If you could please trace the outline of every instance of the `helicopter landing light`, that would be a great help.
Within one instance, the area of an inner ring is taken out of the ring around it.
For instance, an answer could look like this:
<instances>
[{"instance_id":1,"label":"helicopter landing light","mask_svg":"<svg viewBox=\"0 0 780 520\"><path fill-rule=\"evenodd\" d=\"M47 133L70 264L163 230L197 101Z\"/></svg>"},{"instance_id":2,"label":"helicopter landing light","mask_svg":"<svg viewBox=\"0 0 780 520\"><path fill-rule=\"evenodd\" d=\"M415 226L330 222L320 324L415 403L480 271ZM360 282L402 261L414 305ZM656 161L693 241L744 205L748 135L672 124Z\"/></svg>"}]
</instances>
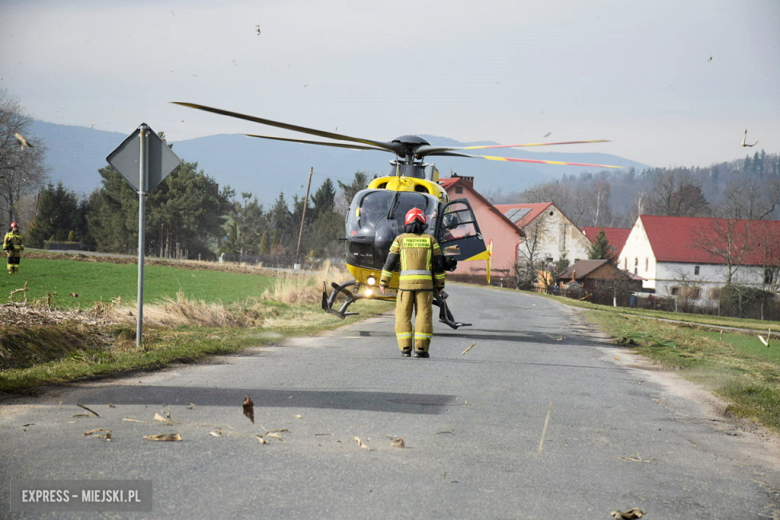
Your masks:
<instances>
[{"instance_id":1,"label":"helicopter landing light","mask_svg":"<svg viewBox=\"0 0 780 520\"><path fill-rule=\"evenodd\" d=\"M367 288L365 292L365 296L368 297L372 296L373 294L373 289L369 288Z\"/></svg>"},{"instance_id":2,"label":"helicopter landing light","mask_svg":"<svg viewBox=\"0 0 780 520\"><path fill-rule=\"evenodd\" d=\"M376 284L376 280L374 276L373 275L368 277L367 282L368 285L373 286Z\"/></svg>"}]
</instances>

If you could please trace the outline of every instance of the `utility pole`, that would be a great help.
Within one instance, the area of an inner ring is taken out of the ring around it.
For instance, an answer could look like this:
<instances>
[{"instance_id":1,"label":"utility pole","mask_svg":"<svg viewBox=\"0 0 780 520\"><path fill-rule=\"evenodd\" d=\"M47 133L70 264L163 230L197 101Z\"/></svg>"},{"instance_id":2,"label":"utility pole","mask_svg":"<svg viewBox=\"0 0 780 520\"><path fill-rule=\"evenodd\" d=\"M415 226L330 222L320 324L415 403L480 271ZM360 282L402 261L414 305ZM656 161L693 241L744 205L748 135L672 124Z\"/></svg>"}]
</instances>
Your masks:
<instances>
[{"instance_id":1,"label":"utility pole","mask_svg":"<svg viewBox=\"0 0 780 520\"><path fill-rule=\"evenodd\" d=\"M311 167L309 173L307 186L302 213L301 221L297 246L294 264L294 270L298 270L301 269L301 265L299 262L299 257L302 238L309 196L311 183L313 174L313 167Z\"/></svg>"}]
</instances>

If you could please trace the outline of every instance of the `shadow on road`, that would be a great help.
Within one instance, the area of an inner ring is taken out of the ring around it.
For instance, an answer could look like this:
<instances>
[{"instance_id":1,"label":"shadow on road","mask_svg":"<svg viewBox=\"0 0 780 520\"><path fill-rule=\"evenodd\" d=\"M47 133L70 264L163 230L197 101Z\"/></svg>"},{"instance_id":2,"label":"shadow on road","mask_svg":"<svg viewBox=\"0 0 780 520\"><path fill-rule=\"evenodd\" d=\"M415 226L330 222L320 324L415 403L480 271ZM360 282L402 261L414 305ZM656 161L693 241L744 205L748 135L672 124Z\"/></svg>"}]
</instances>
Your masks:
<instances>
[{"instance_id":1,"label":"shadow on road","mask_svg":"<svg viewBox=\"0 0 780 520\"><path fill-rule=\"evenodd\" d=\"M258 388L231 389L215 388L154 386L134 386L120 385L102 389L85 399L84 404L147 405L188 405L193 402L196 406L241 406L245 396L250 395L256 407L305 408L314 408L356 410L416 414L440 414L447 405L454 404L455 396L361 391L317 390L274 390Z\"/></svg>"},{"instance_id":2,"label":"shadow on road","mask_svg":"<svg viewBox=\"0 0 780 520\"><path fill-rule=\"evenodd\" d=\"M554 334L550 333L527 331L521 332L517 331L478 329L463 329L455 332L438 332L434 334L434 342L436 338L459 339L466 339L490 341L503 341L515 343L581 345L604 346L604 340L595 340L578 334L556 333Z\"/></svg>"}]
</instances>

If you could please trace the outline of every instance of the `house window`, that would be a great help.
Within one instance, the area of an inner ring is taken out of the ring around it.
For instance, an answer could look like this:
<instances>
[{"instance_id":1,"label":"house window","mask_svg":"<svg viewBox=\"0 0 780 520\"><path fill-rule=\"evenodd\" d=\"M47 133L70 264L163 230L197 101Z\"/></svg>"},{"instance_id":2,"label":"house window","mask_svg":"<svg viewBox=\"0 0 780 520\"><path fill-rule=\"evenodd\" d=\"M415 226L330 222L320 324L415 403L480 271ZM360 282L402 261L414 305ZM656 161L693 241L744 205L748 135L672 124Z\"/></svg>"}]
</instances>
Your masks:
<instances>
[{"instance_id":1,"label":"house window","mask_svg":"<svg viewBox=\"0 0 780 520\"><path fill-rule=\"evenodd\" d=\"M456 194L462 194L463 192L463 187L459 186L456 186L455 189Z\"/></svg>"},{"instance_id":2,"label":"house window","mask_svg":"<svg viewBox=\"0 0 780 520\"><path fill-rule=\"evenodd\" d=\"M695 266L694 269L694 275L699 275L700 273L700 266Z\"/></svg>"},{"instance_id":3,"label":"house window","mask_svg":"<svg viewBox=\"0 0 780 520\"><path fill-rule=\"evenodd\" d=\"M720 300L720 296L721 288L714 288L710 290L710 299L713 300Z\"/></svg>"},{"instance_id":4,"label":"house window","mask_svg":"<svg viewBox=\"0 0 780 520\"><path fill-rule=\"evenodd\" d=\"M765 267L764 272L764 285L771 285L774 281L774 271L772 267Z\"/></svg>"},{"instance_id":5,"label":"house window","mask_svg":"<svg viewBox=\"0 0 780 520\"><path fill-rule=\"evenodd\" d=\"M701 296L701 291L699 287L686 287L684 291L683 290L683 295L688 299L699 299Z\"/></svg>"},{"instance_id":6,"label":"house window","mask_svg":"<svg viewBox=\"0 0 780 520\"><path fill-rule=\"evenodd\" d=\"M676 286L674 286L670 288L671 295L674 296L678 296L680 292L680 287Z\"/></svg>"},{"instance_id":7,"label":"house window","mask_svg":"<svg viewBox=\"0 0 780 520\"><path fill-rule=\"evenodd\" d=\"M549 216L552 217L554 216L554 212L552 211L550 211Z\"/></svg>"}]
</instances>

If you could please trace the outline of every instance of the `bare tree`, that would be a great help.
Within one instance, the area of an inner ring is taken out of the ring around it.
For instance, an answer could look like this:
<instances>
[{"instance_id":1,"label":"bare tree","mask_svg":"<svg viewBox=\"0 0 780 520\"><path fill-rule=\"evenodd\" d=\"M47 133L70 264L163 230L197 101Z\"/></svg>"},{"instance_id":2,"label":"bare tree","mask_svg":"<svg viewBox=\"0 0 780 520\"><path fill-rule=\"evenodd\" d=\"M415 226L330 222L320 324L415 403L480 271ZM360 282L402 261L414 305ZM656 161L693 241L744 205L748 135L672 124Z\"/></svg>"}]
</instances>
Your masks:
<instances>
[{"instance_id":1,"label":"bare tree","mask_svg":"<svg viewBox=\"0 0 780 520\"><path fill-rule=\"evenodd\" d=\"M46 170L43 160L45 152L45 147L30 135L31 118L24 113L18 101L10 97L5 90L0 90L0 203L10 222L17 219L19 210L18 205L24 196L33 193L41 187L46 179ZM23 141L27 146L22 145Z\"/></svg>"},{"instance_id":2,"label":"bare tree","mask_svg":"<svg viewBox=\"0 0 780 520\"><path fill-rule=\"evenodd\" d=\"M756 221L729 219L709 219L694 231L693 245L705 251L720 261L726 268L726 284L731 286L735 276L743 263L758 245L755 241L753 235Z\"/></svg>"},{"instance_id":3,"label":"bare tree","mask_svg":"<svg viewBox=\"0 0 780 520\"><path fill-rule=\"evenodd\" d=\"M647 203L649 212L656 215L671 216L706 216L709 212L709 204L703 195L701 187L693 183L690 179L690 174L685 171L672 170L658 174L653 187L653 194Z\"/></svg>"},{"instance_id":4,"label":"bare tree","mask_svg":"<svg viewBox=\"0 0 780 520\"><path fill-rule=\"evenodd\" d=\"M533 286L537 278L537 271L543 266L544 259L539 258L543 245L546 223L546 214L541 214L530 223L523 228L525 235L525 239L518 246L518 259L515 267L517 288Z\"/></svg>"}]
</instances>

